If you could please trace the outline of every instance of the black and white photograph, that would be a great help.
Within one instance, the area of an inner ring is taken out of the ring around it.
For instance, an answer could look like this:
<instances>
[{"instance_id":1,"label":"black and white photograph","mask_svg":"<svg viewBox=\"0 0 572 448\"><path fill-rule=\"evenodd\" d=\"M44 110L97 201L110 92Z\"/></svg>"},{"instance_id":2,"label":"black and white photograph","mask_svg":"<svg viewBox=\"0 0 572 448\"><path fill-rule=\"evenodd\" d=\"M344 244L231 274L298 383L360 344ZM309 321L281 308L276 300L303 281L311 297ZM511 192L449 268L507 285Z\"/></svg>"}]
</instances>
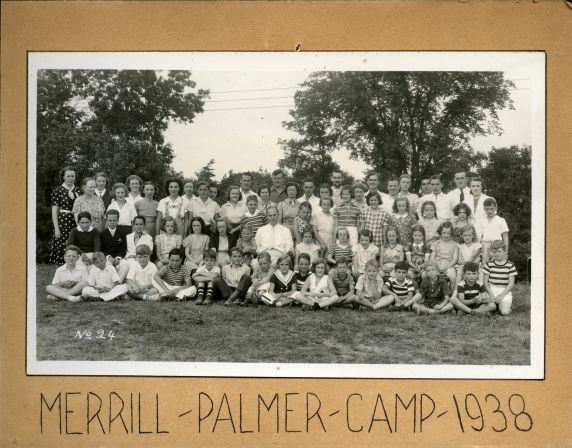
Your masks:
<instances>
[{"instance_id":1,"label":"black and white photograph","mask_svg":"<svg viewBox=\"0 0 572 448\"><path fill-rule=\"evenodd\" d=\"M545 54L541 52L441 52L168 52L148 53L32 52L28 54L27 374L36 375L93 375L274 377L539 379L544 377L545 131Z\"/></svg>"}]
</instances>

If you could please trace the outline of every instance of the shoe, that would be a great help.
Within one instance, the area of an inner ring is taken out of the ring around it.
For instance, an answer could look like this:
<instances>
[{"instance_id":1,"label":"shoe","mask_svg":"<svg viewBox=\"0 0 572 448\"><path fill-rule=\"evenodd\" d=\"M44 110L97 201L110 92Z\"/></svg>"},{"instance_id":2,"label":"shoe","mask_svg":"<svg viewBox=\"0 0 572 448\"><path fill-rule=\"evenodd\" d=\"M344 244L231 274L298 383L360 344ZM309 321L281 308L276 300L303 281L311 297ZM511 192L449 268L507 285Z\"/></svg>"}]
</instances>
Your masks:
<instances>
[{"instance_id":1,"label":"shoe","mask_svg":"<svg viewBox=\"0 0 572 448\"><path fill-rule=\"evenodd\" d=\"M73 302L80 302L82 300L82 296L73 296L71 295L68 297L68 301Z\"/></svg>"},{"instance_id":2,"label":"shoe","mask_svg":"<svg viewBox=\"0 0 572 448\"><path fill-rule=\"evenodd\" d=\"M202 305L204 300L204 296L203 294L199 294L197 297L197 299L195 303L197 305Z\"/></svg>"},{"instance_id":3,"label":"shoe","mask_svg":"<svg viewBox=\"0 0 572 448\"><path fill-rule=\"evenodd\" d=\"M203 303L204 306L208 306L212 304L212 300L211 296L207 295L206 298Z\"/></svg>"},{"instance_id":4,"label":"shoe","mask_svg":"<svg viewBox=\"0 0 572 448\"><path fill-rule=\"evenodd\" d=\"M314 303L312 309L315 310L319 310L320 308L320 307L318 303Z\"/></svg>"},{"instance_id":5,"label":"shoe","mask_svg":"<svg viewBox=\"0 0 572 448\"><path fill-rule=\"evenodd\" d=\"M48 294L46 297L47 300L58 300L58 298L52 295Z\"/></svg>"},{"instance_id":6,"label":"shoe","mask_svg":"<svg viewBox=\"0 0 572 448\"><path fill-rule=\"evenodd\" d=\"M228 300L226 301L225 301L223 305L229 307L227 306L231 306L233 303L233 301L232 300Z\"/></svg>"},{"instance_id":7,"label":"shoe","mask_svg":"<svg viewBox=\"0 0 572 448\"><path fill-rule=\"evenodd\" d=\"M233 301L233 305L240 305L242 304L242 300L239 298L238 298Z\"/></svg>"},{"instance_id":8,"label":"shoe","mask_svg":"<svg viewBox=\"0 0 572 448\"><path fill-rule=\"evenodd\" d=\"M163 294L159 294L159 301L166 301L170 300L170 295L167 293L161 293Z\"/></svg>"},{"instance_id":9,"label":"shoe","mask_svg":"<svg viewBox=\"0 0 572 448\"><path fill-rule=\"evenodd\" d=\"M144 295L143 300L154 301L160 301L161 299L158 293L153 295Z\"/></svg>"}]
</instances>

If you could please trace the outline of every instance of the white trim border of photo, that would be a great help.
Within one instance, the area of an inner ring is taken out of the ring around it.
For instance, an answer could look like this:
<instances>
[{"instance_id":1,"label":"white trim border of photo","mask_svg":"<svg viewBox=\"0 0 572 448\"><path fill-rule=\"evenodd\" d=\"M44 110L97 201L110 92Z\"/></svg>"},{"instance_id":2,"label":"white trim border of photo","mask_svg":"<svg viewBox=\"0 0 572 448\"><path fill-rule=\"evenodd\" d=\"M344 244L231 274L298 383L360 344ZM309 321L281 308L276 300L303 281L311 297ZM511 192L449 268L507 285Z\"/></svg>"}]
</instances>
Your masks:
<instances>
[{"instance_id":1,"label":"white trim border of photo","mask_svg":"<svg viewBox=\"0 0 572 448\"><path fill-rule=\"evenodd\" d=\"M32 52L28 54L28 147L27 152L28 174L27 211L27 375L140 376L249 377L346 378L543 379L545 370L545 231L546 53L539 51L497 52L479 51L391 52L130 52ZM530 366L503 365L334 364L191 362L71 361L37 361L36 301L41 299L36 296L36 117L37 73L38 69L125 69L241 71L247 72L300 71L310 72L327 70L358 71L498 71L522 74L530 80L530 96L532 163L531 240L532 276L531 283Z\"/></svg>"}]
</instances>

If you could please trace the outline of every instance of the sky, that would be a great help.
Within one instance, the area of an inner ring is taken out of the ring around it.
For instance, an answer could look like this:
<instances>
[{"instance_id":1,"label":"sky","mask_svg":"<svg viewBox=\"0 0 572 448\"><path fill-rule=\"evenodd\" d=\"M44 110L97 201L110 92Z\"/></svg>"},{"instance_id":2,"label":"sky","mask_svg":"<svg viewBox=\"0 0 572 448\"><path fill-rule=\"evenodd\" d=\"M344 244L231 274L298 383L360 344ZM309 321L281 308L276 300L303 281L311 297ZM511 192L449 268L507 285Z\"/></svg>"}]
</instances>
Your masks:
<instances>
[{"instance_id":1,"label":"sky","mask_svg":"<svg viewBox=\"0 0 572 448\"><path fill-rule=\"evenodd\" d=\"M216 180L231 169L235 172L256 170L260 167L271 171L277 167L277 163L283 154L277 140L293 138L298 135L283 128L282 122L290 120L289 112L293 107L293 97L297 87L309 76L309 71L192 71L192 78L197 82L197 88L210 89L211 95L205 106L205 112L198 115L192 124L181 124L171 123L166 134L166 140L172 144L175 154L174 169L184 173L185 177L194 177L196 172L214 158ZM505 109L500 112L499 117L504 133L499 136L495 135L473 138L471 143L476 150L487 152L493 147L531 144L531 103L528 79L519 72L505 72L506 77L514 81L516 88L510 92L514 103L514 110ZM363 162L350 160L346 151L341 150L333 153L332 157L344 169L355 177L361 177L368 168Z\"/></svg>"}]
</instances>

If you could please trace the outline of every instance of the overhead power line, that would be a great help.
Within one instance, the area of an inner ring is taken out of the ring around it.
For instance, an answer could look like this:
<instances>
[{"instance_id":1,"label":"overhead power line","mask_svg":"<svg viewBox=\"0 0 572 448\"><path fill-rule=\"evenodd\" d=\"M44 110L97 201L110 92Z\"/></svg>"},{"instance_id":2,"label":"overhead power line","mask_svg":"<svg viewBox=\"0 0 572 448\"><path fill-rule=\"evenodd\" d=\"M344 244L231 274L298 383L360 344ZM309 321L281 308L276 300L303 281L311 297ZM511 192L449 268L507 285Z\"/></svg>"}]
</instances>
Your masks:
<instances>
[{"instance_id":1,"label":"overhead power line","mask_svg":"<svg viewBox=\"0 0 572 448\"><path fill-rule=\"evenodd\" d=\"M250 92L265 91L280 90L284 90L297 89L301 86L294 86L292 87L283 87L271 88L257 89L237 90L217 91L213 91L209 92L212 94L225 93L229 93Z\"/></svg>"},{"instance_id":2,"label":"overhead power line","mask_svg":"<svg viewBox=\"0 0 572 448\"><path fill-rule=\"evenodd\" d=\"M287 98L291 100L292 96L279 96L277 97L265 97L249 98L233 99L211 100L206 100L205 103L226 102L247 101L263 100L274 99L285 99Z\"/></svg>"},{"instance_id":3,"label":"overhead power line","mask_svg":"<svg viewBox=\"0 0 572 448\"><path fill-rule=\"evenodd\" d=\"M204 112L219 111L243 110L256 109L260 109L279 108L290 107L294 107L294 105L276 105L274 106L269 106L247 107L228 108L210 109L205 109Z\"/></svg>"}]
</instances>

